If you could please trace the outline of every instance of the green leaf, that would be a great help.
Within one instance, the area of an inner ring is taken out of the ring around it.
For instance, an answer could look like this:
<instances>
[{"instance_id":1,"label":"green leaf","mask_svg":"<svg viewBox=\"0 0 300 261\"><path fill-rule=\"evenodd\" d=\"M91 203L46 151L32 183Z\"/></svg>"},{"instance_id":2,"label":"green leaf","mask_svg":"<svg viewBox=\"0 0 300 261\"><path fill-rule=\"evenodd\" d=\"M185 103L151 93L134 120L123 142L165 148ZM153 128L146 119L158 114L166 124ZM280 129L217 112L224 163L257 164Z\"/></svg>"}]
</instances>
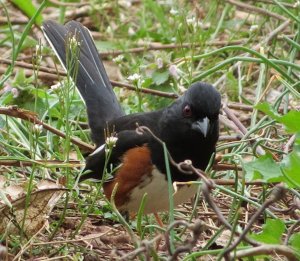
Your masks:
<instances>
[{"instance_id":1,"label":"green leaf","mask_svg":"<svg viewBox=\"0 0 300 261\"><path fill-rule=\"evenodd\" d=\"M14 79L13 83L14 85L18 85L23 86L26 81L27 83L27 78L25 72L25 70L21 68L22 69L17 70L17 72Z\"/></svg>"},{"instance_id":2,"label":"green leaf","mask_svg":"<svg viewBox=\"0 0 300 261\"><path fill-rule=\"evenodd\" d=\"M238 81L235 76L234 76L232 72L228 72L227 75L227 80L228 84L226 86L226 94L233 100L237 101L238 97Z\"/></svg>"},{"instance_id":3,"label":"green leaf","mask_svg":"<svg viewBox=\"0 0 300 261\"><path fill-rule=\"evenodd\" d=\"M251 238L255 239L254 240L268 244L280 244L283 233L285 230L285 226L283 221L279 219L268 219L262 228L262 232L255 234L256 233L251 234Z\"/></svg>"},{"instance_id":4,"label":"green leaf","mask_svg":"<svg viewBox=\"0 0 300 261\"><path fill-rule=\"evenodd\" d=\"M297 132L295 135L295 143L294 141L293 151L296 151L300 153L300 132Z\"/></svg>"},{"instance_id":5,"label":"green leaf","mask_svg":"<svg viewBox=\"0 0 300 261\"><path fill-rule=\"evenodd\" d=\"M270 154L266 154L266 155L260 157L251 162L243 162L244 169L246 173L246 180L251 180L262 179L263 181L272 182L276 182L284 180L281 170L279 165L275 162Z\"/></svg>"},{"instance_id":6,"label":"green leaf","mask_svg":"<svg viewBox=\"0 0 300 261\"><path fill-rule=\"evenodd\" d=\"M169 77L169 73L168 71L160 72L156 71L152 74L152 78L153 82L157 85L160 85L167 81Z\"/></svg>"},{"instance_id":7,"label":"green leaf","mask_svg":"<svg viewBox=\"0 0 300 261\"><path fill-rule=\"evenodd\" d=\"M2 93L4 94L0 95L0 106L12 104L11 103L13 99L13 96L11 92L5 92L7 93Z\"/></svg>"},{"instance_id":8,"label":"green leaf","mask_svg":"<svg viewBox=\"0 0 300 261\"><path fill-rule=\"evenodd\" d=\"M255 106L255 108L263 112L267 115L276 120L278 120L280 117L280 115L273 109L269 103L265 102L263 103L261 103Z\"/></svg>"},{"instance_id":9,"label":"green leaf","mask_svg":"<svg viewBox=\"0 0 300 261\"><path fill-rule=\"evenodd\" d=\"M145 78L143 82L142 83L142 87L144 88L148 88L153 82L151 78Z\"/></svg>"},{"instance_id":10,"label":"green leaf","mask_svg":"<svg viewBox=\"0 0 300 261\"><path fill-rule=\"evenodd\" d=\"M282 170L287 178L287 184L291 187L296 187L300 188L300 174L299 176L300 170L300 154L298 151L294 151L288 155L282 162Z\"/></svg>"},{"instance_id":11,"label":"green leaf","mask_svg":"<svg viewBox=\"0 0 300 261\"><path fill-rule=\"evenodd\" d=\"M271 106L270 104L266 103L262 103L255 106L256 108L280 123L284 124L287 129L288 132L292 132L292 133L300 131L300 123L299 125L300 119L300 111L296 111L294 110L290 111L286 114L282 116L277 113Z\"/></svg>"},{"instance_id":12,"label":"green leaf","mask_svg":"<svg viewBox=\"0 0 300 261\"><path fill-rule=\"evenodd\" d=\"M296 233L292 235L289 240L289 244L299 253L300 253L300 233Z\"/></svg>"},{"instance_id":13,"label":"green leaf","mask_svg":"<svg viewBox=\"0 0 300 261\"><path fill-rule=\"evenodd\" d=\"M294 111L290 111L286 114L280 118L279 122L280 122L286 126L288 132L292 132L292 133L300 131L300 111L298 111L292 110Z\"/></svg>"},{"instance_id":14,"label":"green leaf","mask_svg":"<svg viewBox=\"0 0 300 261\"><path fill-rule=\"evenodd\" d=\"M168 26L169 24L168 16L163 9L161 3L160 5L157 1L151 0L147 0L146 2L145 0L145 5L148 10L151 10L152 16L153 17L157 20L159 21L159 23L163 29L163 31L167 32L169 28ZM150 29L149 31L151 32Z\"/></svg>"},{"instance_id":15,"label":"green leaf","mask_svg":"<svg viewBox=\"0 0 300 261\"><path fill-rule=\"evenodd\" d=\"M37 10L33 4L31 0L11 0L11 2L19 8L28 18L32 18L35 14L37 11ZM42 23L42 16L39 14L36 18L35 23L40 26Z\"/></svg>"}]
</instances>

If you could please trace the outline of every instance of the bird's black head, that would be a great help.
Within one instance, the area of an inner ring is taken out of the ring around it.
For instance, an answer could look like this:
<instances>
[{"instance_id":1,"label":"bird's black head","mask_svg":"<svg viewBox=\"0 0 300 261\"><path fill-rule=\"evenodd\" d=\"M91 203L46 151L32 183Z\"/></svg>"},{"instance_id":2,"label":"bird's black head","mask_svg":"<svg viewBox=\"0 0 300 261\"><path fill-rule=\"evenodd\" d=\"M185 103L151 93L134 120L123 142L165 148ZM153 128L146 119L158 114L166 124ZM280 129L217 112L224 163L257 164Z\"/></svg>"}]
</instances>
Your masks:
<instances>
[{"instance_id":1,"label":"bird's black head","mask_svg":"<svg viewBox=\"0 0 300 261\"><path fill-rule=\"evenodd\" d=\"M185 92L183 96L176 100L173 104L169 106L165 114L164 121L164 128L170 129L167 132L171 134L173 129L175 133L182 135L190 135L194 137L201 137L203 140L211 138L211 136L218 136L218 117L221 105L221 97L219 92L211 85L201 82L196 82L190 86L190 88Z\"/></svg>"}]
</instances>

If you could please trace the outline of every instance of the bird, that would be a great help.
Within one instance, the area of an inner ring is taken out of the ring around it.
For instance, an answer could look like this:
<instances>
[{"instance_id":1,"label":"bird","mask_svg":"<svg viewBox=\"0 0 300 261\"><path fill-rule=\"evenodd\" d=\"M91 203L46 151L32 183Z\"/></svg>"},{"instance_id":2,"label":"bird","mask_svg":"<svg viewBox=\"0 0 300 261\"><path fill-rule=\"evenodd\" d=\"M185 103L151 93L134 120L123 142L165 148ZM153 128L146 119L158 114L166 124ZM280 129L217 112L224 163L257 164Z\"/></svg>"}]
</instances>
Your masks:
<instances>
[{"instance_id":1,"label":"bird","mask_svg":"<svg viewBox=\"0 0 300 261\"><path fill-rule=\"evenodd\" d=\"M51 20L46 20L42 26L45 37L56 54L65 69L69 71L86 106L89 126L91 131L91 138L97 147L87 158L83 173L80 177L80 182L89 179L102 180L107 173L112 174L103 183L104 194L110 201L114 192L114 202L119 211L126 213L137 213L145 194L144 214L168 211L170 206L168 186L167 167L163 142L173 160L178 163L188 160L196 167L204 171L214 154L219 135L219 115L221 104L221 96L217 89L206 82L193 82L184 93L167 107L153 111L130 114L125 114L115 94L89 30L78 21L70 21L63 25ZM173 195L174 206L184 203L194 196L197 191L197 186L191 185L191 181L197 181L200 177L194 173L188 174L184 173L172 164L169 164L172 184L182 182L186 185L179 186ZM151 131L137 131L137 126L145 126ZM109 142L113 142L109 150Z\"/></svg>"}]
</instances>

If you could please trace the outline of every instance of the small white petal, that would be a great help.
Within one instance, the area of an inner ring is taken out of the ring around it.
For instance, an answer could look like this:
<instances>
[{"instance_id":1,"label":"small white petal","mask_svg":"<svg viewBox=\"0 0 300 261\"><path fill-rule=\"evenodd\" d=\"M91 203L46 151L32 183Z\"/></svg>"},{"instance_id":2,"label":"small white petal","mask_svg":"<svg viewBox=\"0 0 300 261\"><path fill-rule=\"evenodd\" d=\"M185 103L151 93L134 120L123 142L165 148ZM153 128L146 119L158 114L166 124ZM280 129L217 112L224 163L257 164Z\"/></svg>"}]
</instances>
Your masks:
<instances>
[{"instance_id":1,"label":"small white petal","mask_svg":"<svg viewBox=\"0 0 300 261\"><path fill-rule=\"evenodd\" d=\"M170 14L175 15L177 15L179 13L178 10L172 8L170 11Z\"/></svg>"}]
</instances>

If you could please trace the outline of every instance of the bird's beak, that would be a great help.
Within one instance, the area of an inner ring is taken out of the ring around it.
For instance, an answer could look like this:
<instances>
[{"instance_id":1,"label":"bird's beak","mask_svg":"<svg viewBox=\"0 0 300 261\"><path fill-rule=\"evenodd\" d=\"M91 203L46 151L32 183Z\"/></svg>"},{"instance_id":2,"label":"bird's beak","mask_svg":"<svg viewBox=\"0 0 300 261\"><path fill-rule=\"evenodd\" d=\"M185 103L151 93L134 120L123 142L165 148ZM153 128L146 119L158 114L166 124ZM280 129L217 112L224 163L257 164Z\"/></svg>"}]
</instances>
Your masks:
<instances>
[{"instance_id":1,"label":"bird's beak","mask_svg":"<svg viewBox=\"0 0 300 261\"><path fill-rule=\"evenodd\" d=\"M203 135L205 137L207 136L210 125L210 122L208 118L206 117L202 119L197 121L192 124L192 129L198 131L200 131Z\"/></svg>"}]
</instances>

